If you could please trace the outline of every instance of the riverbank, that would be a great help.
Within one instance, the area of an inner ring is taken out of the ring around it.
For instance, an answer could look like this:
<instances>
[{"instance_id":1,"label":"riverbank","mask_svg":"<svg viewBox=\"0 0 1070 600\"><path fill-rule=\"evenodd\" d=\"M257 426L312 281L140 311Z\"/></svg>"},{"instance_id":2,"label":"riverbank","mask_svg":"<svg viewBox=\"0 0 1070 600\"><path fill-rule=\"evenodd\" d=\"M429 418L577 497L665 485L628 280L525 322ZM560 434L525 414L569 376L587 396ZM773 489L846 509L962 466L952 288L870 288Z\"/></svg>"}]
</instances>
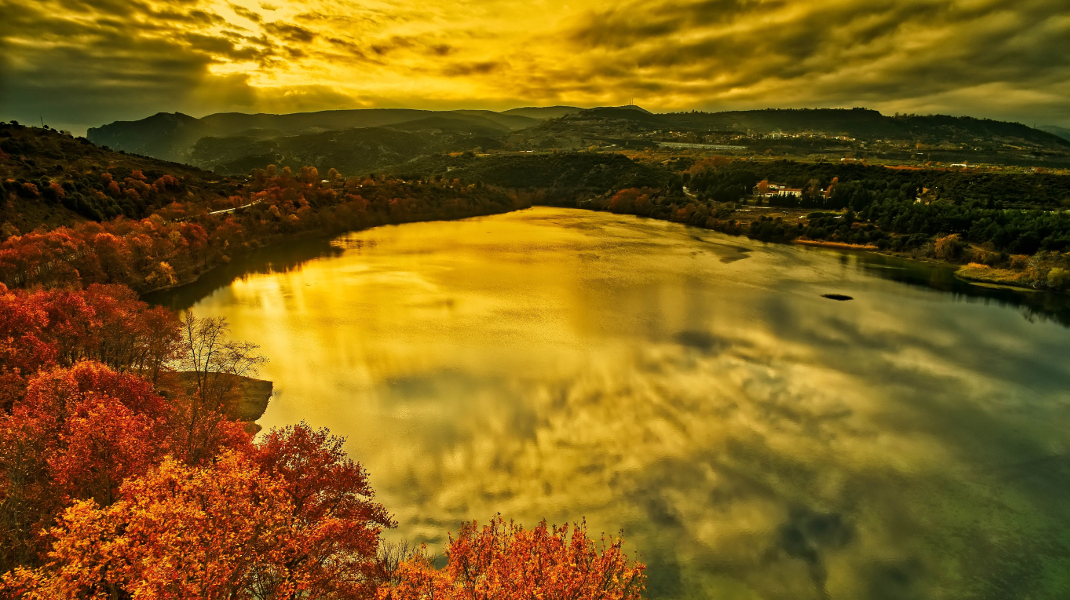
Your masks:
<instances>
[{"instance_id":1,"label":"riverbank","mask_svg":"<svg viewBox=\"0 0 1070 600\"><path fill-rule=\"evenodd\" d=\"M705 225L683 222L672 219L662 219L652 216L644 217L698 227L730 235L738 235L771 243L785 243L805 246L872 253L911 261L941 265L955 269L956 276L963 281L973 284L1008 287L1021 290L1059 292L1048 285L1038 285L1026 270L998 268L976 263L963 264L931 256L919 256L920 248L910 252L898 252L881 248L874 244L856 244L838 241L818 240L802 237L787 239L774 237L770 239L753 233L752 223L763 221L776 224L804 222L813 211L806 209L792 209L780 207L750 207L739 214L740 220L717 220ZM600 212L604 209L582 206L584 210Z\"/></svg>"},{"instance_id":2,"label":"riverbank","mask_svg":"<svg viewBox=\"0 0 1070 600\"><path fill-rule=\"evenodd\" d=\"M1035 292L1040 291L1055 293L1060 291L1048 287L1038 286L1035 280L1029 277L1029 273L1023 270L1000 268L973 262L964 265L934 257L919 257L909 253L900 253L882 250L871 243L865 245L806 239L796 239L792 243L800 245L866 252L918 262L936 264L956 269L955 277L972 284L1011 288L1019 290Z\"/></svg>"},{"instance_id":3,"label":"riverbank","mask_svg":"<svg viewBox=\"0 0 1070 600\"><path fill-rule=\"evenodd\" d=\"M442 222L461 220L475 217L502 214L530 207L525 206L499 212L477 212L449 217L419 218L405 221L382 223L351 229L334 230L314 229L273 236L265 240L254 240L255 244L230 255L226 255L226 259L199 271L188 270L178 275L174 283L138 292L141 297L164 293L193 284L227 266L231 261L248 256L256 252L286 243L320 239L329 239L342 234L390 225L400 225L410 223L444 221Z\"/></svg>"},{"instance_id":4,"label":"riverbank","mask_svg":"<svg viewBox=\"0 0 1070 600\"><path fill-rule=\"evenodd\" d=\"M962 280L974 284L1002 286L1031 291L1057 291L1037 286L1023 271L990 267L975 263L966 265L930 256L919 256L917 252L899 252L884 250L873 244L860 244L803 238L796 238L790 241L764 240L773 243L785 243L838 250L859 251L924 263L936 264L956 269L956 276ZM142 297L150 296L147 301L154 302L151 296L165 295L178 289L192 285L225 269L232 261L248 257L255 253L288 243L317 240L327 240L344 233L362 231L386 225L398 225L408 223L443 221L454 221L483 216L489 216L523 210L531 207L523 206L504 211L459 215L455 217L418 219L401 223L385 223L343 231L308 230L287 235L277 236L230 256L226 262L221 262L170 285L143 292ZM744 225L750 222L744 221L733 231L726 231L713 227L702 227L730 235L741 235L753 239L761 239L750 234ZM802 210L777 209L768 214L779 214L785 217L805 218ZM645 217L688 225L674 220ZM606 212L598 208L585 208L594 212Z\"/></svg>"},{"instance_id":5,"label":"riverbank","mask_svg":"<svg viewBox=\"0 0 1070 600\"><path fill-rule=\"evenodd\" d=\"M1032 280L1027 279L1027 274L1022 271L992 267L983 264L971 263L959 268L956 272L956 276L968 282L1002 286L1035 291L1040 291ZM1055 290L1042 290L1046 292Z\"/></svg>"},{"instance_id":6,"label":"riverbank","mask_svg":"<svg viewBox=\"0 0 1070 600\"><path fill-rule=\"evenodd\" d=\"M864 251L879 252L879 248L877 246L870 244L863 245L838 242L804 239L796 239L791 243L802 245L840 249L860 250Z\"/></svg>"},{"instance_id":7,"label":"riverbank","mask_svg":"<svg viewBox=\"0 0 1070 600\"><path fill-rule=\"evenodd\" d=\"M294 242L303 240L330 237L332 234L319 230L313 231L304 231L286 235L282 235L264 242L258 242L256 246L246 248L227 256L226 261L221 261L199 271L189 270L176 274L176 281L170 284L138 292L139 296L144 297L149 295L167 292L196 282L227 265L233 260L250 254L263 249L287 242Z\"/></svg>"}]
</instances>

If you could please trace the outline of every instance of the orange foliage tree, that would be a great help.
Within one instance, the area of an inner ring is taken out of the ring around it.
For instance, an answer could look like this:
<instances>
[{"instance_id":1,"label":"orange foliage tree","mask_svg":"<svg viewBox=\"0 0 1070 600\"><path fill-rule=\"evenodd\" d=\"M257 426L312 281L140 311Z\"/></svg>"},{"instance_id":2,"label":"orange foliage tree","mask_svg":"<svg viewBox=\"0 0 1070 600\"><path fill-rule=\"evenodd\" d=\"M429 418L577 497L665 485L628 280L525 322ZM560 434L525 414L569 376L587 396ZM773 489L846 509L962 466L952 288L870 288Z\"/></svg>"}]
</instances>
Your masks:
<instances>
[{"instance_id":1,"label":"orange foliage tree","mask_svg":"<svg viewBox=\"0 0 1070 600\"><path fill-rule=\"evenodd\" d=\"M178 319L172 312L160 307L150 307L123 285L92 285L84 290L55 289L35 292L11 291L0 283L0 410L7 410L24 393L26 382L35 372L55 366L70 366L81 360L96 360L120 371L135 371L155 381L166 362L174 357L179 341Z\"/></svg>"},{"instance_id":2,"label":"orange foliage tree","mask_svg":"<svg viewBox=\"0 0 1070 600\"><path fill-rule=\"evenodd\" d=\"M39 533L54 520L63 505L74 499L91 498L106 505L113 500L120 484L128 477L142 474L166 452L165 407L148 382L134 375L118 373L99 363L84 362L67 369L59 368L41 373L30 380L24 399L14 405L10 414L0 415L0 537L4 542L0 551L0 567L33 563L43 552L46 542Z\"/></svg>"},{"instance_id":3,"label":"orange foliage tree","mask_svg":"<svg viewBox=\"0 0 1070 600\"><path fill-rule=\"evenodd\" d=\"M347 456L343 448L344 438L333 436L325 429L315 430L303 423L280 430L273 430L258 443L254 458L264 476L277 482L290 507L287 523L288 544L278 549L281 562L262 565L257 571L255 590L260 598L272 597L277 589L301 589L310 598L371 598L377 589L379 572L376 557L382 529L396 525L383 506L373 501L374 494L363 468Z\"/></svg>"},{"instance_id":4,"label":"orange foliage tree","mask_svg":"<svg viewBox=\"0 0 1070 600\"><path fill-rule=\"evenodd\" d=\"M272 433L252 452L223 451L213 463L193 467L169 457L139 477L130 478L120 488L118 502L103 507L94 500L78 501L64 511L58 526L50 531L54 540L47 565L35 570L16 570L6 578L7 589L42 598L146 597L159 599L322 598L372 598L377 592L380 574L375 561L381 529L394 525L383 507L373 501L364 470L341 452L342 440L302 424Z\"/></svg>"},{"instance_id":5,"label":"orange foliage tree","mask_svg":"<svg viewBox=\"0 0 1070 600\"><path fill-rule=\"evenodd\" d=\"M623 539L607 541L604 535L598 545L588 536L585 522L574 526L547 526L545 521L533 529L527 530L498 516L480 529L476 522L463 525L456 538L451 537L447 552L448 562L444 570L435 570L421 553L401 563L392 575L393 584L380 588L379 600L510 600L516 598L538 598L546 600L639 600L644 589L644 565L628 558L623 551Z\"/></svg>"}]
</instances>

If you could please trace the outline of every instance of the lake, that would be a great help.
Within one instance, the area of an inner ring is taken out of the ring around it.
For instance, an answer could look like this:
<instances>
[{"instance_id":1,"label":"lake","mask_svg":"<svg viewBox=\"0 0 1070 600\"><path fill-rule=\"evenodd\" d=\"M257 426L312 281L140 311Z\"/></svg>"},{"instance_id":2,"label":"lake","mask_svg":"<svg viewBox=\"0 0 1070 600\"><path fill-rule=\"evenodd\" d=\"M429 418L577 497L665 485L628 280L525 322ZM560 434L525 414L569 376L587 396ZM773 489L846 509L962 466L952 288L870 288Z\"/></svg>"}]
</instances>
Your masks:
<instances>
[{"instance_id":1,"label":"lake","mask_svg":"<svg viewBox=\"0 0 1070 600\"><path fill-rule=\"evenodd\" d=\"M949 268L872 255L765 243L659 221L577 210L536 208L487 218L393 226L268 248L167 296L166 302L204 316L227 316L236 338L254 341L271 360L260 372L278 391L260 423L267 428L304 421L347 437L347 451L367 468L376 493L400 524L385 537L426 543L436 551L464 519L484 522L497 513L525 524L586 520L592 534L624 532L626 547L648 564L649 597L691 599L1070 598L1070 334L1066 296L982 288L957 281Z\"/></svg>"}]
</instances>

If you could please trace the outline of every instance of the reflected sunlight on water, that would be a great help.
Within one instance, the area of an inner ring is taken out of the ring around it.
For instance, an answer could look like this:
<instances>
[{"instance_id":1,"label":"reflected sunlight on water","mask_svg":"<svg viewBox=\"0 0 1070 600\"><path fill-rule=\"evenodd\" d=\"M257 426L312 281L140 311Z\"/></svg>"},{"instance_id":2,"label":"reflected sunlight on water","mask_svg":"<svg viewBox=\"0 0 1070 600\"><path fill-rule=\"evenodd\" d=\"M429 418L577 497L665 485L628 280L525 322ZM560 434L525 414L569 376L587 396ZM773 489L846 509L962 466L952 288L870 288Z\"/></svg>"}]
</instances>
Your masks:
<instances>
[{"instance_id":1,"label":"reflected sunlight on water","mask_svg":"<svg viewBox=\"0 0 1070 600\"><path fill-rule=\"evenodd\" d=\"M621 530L650 566L650 596L661 598L1047 598L1070 594L1070 453L1070 394L1067 390L1070 331L1053 322L1025 320L1015 308L885 279L889 266L936 279L947 275L892 259L766 244L657 221L590 212L539 208L489 218L387 227L353 233L333 242L335 250L292 269L249 274L199 300L196 313L229 317L235 336L257 342L271 359L261 374L279 390L261 422L266 428L304 420L348 437L347 449L368 468L380 500L395 512L401 527L388 535L438 546L464 519L487 519L497 512L525 523L587 519L593 532ZM850 295L850 303L822 298L829 293Z\"/></svg>"}]
</instances>

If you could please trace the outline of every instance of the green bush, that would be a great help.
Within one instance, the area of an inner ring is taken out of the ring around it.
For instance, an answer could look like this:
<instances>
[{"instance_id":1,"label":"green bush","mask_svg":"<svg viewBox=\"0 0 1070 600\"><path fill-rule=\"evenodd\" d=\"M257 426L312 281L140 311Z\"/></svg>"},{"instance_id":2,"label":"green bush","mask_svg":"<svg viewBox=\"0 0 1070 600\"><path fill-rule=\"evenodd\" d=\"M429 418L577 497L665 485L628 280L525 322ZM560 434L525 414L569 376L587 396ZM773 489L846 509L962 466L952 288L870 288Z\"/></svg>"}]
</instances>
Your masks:
<instances>
[{"instance_id":1,"label":"green bush","mask_svg":"<svg viewBox=\"0 0 1070 600\"><path fill-rule=\"evenodd\" d=\"M1053 289L1064 290L1070 287L1070 271L1059 267L1055 267L1049 270L1047 278L1048 285Z\"/></svg>"}]
</instances>

